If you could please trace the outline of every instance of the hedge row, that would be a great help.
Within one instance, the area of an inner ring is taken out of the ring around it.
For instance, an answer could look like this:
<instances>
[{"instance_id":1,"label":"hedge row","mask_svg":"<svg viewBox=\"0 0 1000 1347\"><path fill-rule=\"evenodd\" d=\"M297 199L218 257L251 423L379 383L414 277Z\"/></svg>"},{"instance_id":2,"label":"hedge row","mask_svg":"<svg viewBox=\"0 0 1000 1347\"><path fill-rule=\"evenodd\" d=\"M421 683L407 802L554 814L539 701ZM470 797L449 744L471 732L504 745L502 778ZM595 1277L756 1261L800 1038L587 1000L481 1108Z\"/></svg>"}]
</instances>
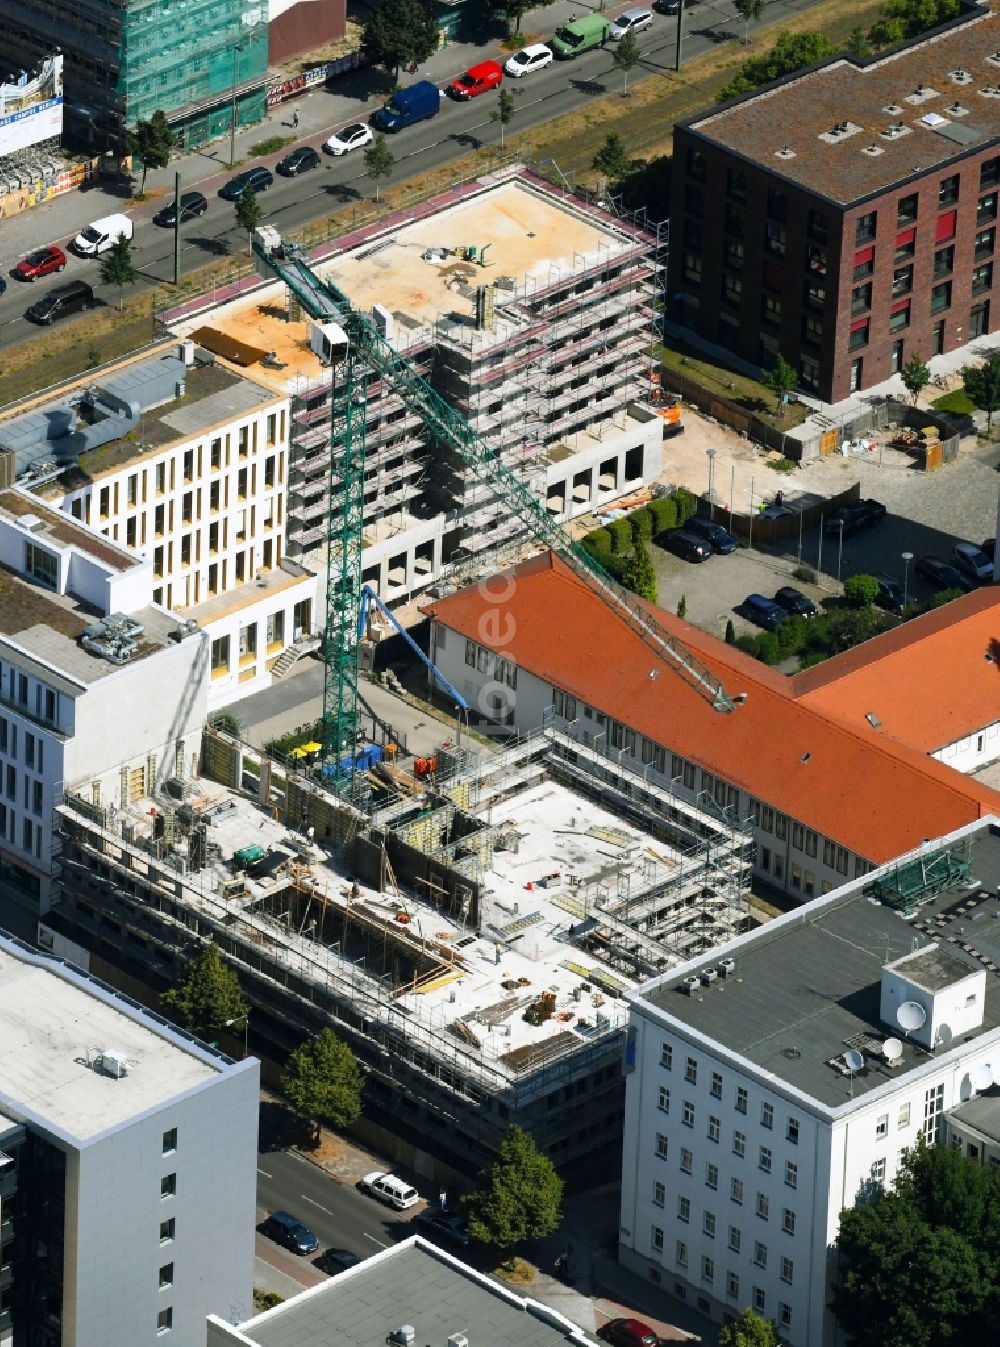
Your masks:
<instances>
[{"instance_id":1,"label":"hedge row","mask_svg":"<svg viewBox=\"0 0 1000 1347\"><path fill-rule=\"evenodd\" d=\"M680 487L670 495L655 499L645 506L593 530L584 537L583 545L589 553L614 575L616 571L608 563L609 559L622 557L630 553L636 541L647 542L661 532L681 526L695 513L698 499L690 492Z\"/></svg>"}]
</instances>

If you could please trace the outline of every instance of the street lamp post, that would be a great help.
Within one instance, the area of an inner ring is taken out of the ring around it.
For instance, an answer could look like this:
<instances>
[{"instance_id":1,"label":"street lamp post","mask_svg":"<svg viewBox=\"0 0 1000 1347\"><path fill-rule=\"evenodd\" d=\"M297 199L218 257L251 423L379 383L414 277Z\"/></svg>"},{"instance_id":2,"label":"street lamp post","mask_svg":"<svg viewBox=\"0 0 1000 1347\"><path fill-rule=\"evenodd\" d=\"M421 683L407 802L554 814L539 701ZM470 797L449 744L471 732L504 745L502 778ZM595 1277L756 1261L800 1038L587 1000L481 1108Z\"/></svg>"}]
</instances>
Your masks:
<instances>
[{"instance_id":1,"label":"street lamp post","mask_svg":"<svg viewBox=\"0 0 1000 1347\"><path fill-rule=\"evenodd\" d=\"M905 550L901 555L904 562L904 609L906 608L908 600L908 575L909 565L913 558L913 553Z\"/></svg>"},{"instance_id":2,"label":"street lamp post","mask_svg":"<svg viewBox=\"0 0 1000 1347\"><path fill-rule=\"evenodd\" d=\"M841 568L843 540L844 521L841 517L837 522L839 526L838 543L837 582L840 583L841 577Z\"/></svg>"},{"instance_id":3,"label":"street lamp post","mask_svg":"<svg viewBox=\"0 0 1000 1347\"><path fill-rule=\"evenodd\" d=\"M752 550L752 535L753 529L754 507L755 480L752 476L751 481L750 492L749 515L748 546L748 550Z\"/></svg>"},{"instance_id":4,"label":"street lamp post","mask_svg":"<svg viewBox=\"0 0 1000 1347\"><path fill-rule=\"evenodd\" d=\"M244 1059L248 1054L248 1040L249 1018L249 1010L243 1017L235 1017L224 1022L224 1027L229 1028L242 1024L244 1031Z\"/></svg>"},{"instance_id":5,"label":"street lamp post","mask_svg":"<svg viewBox=\"0 0 1000 1347\"><path fill-rule=\"evenodd\" d=\"M237 121L237 55L245 49L243 43L237 43L233 45L232 55L233 61L232 84L231 134L230 141L230 169L235 166L235 141Z\"/></svg>"},{"instance_id":6,"label":"street lamp post","mask_svg":"<svg viewBox=\"0 0 1000 1347\"><path fill-rule=\"evenodd\" d=\"M709 483L708 492L709 500L710 520L714 520L714 467L717 451L715 448L709 447L706 452L709 462Z\"/></svg>"}]
</instances>

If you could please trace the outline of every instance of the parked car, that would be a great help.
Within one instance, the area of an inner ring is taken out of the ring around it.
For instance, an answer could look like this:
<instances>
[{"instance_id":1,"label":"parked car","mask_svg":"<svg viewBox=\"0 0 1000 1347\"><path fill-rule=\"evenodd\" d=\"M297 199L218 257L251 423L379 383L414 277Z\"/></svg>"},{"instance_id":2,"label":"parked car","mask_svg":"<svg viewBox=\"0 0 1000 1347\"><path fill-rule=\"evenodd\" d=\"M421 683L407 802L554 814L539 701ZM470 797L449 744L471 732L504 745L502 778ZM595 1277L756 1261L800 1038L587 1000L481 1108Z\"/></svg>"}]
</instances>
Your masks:
<instances>
[{"instance_id":1,"label":"parked car","mask_svg":"<svg viewBox=\"0 0 1000 1347\"><path fill-rule=\"evenodd\" d=\"M680 10L682 5L682 0L653 0L652 8L659 13L670 16L676 16ZM691 0L683 6L686 9L691 7Z\"/></svg>"},{"instance_id":2,"label":"parked car","mask_svg":"<svg viewBox=\"0 0 1000 1347\"><path fill-rule=\"evenodd\" d=\"M497 62L488 60L471 67L462 75L456 78L448 87L448 91L454 98L464 101L480 95L494 89L502 82L503 70Z\"/></svg>"},{"instance_id":3,"label":"parked car","mask_svg":"<svg viewBox=\"0 0 1000 1347\"><path fill-rule=\"evenodd\" d=\"M974 587L974 583L970 577L949 562L933 557L922 557L916 562L915 573L940 590L958 588L968 593Z\"/></svg>"},{"instance_id":4,"label":"parked car","mask_svg":"<svg viewBox=\"0 0 1000 1347\"><path fill-rule=\"evenodd\" d=\"M722 526L710 520L697 516L689 519L684 526L685 530L695 534L709 542L714 551L723 555L731 553L738 548L737 540Z\"/></svg>"},{"instance_id":5,"label":"parked car","mask_svg":"<svg viewBox=\"0 0 1000 1347\"><path fill-rule=\"evenodd\" d=\"M810 617L817 615L817 607L810 599L795 587L783 586L777 590L773 599L789 614Z\"/></svg>"},{"instance_id":6,"label":"parked car","mask_svg":"<svg viewBox=\"0 0 1000 1347\"><path fill-rule=\"evenodd\" d=\"M758 593L751 593L745 599L742 606L743 614L751 621L768 631L772 631L789 616L788 611L776 601Z\"/></svg>"},{"instance_id":7,"label":"parked car","mask_svg":"<svg viewBox=\"0 0 1000 1347\"><path fill-rule=\"evenodd\" d=\"M364 1261L357 1255L347 1250L335 1248L329 1248L314 1261L314 1266L329 1275L334 1276Z\"/></svg>"},{"instance_id":8,"label":"parked car","mask_svg":"<svg viewBox=\"0 0 1000 1347\"><path fill-rule=\"evenodd\" d=\"M436 1235L462 1247L467 1247L472 1240L467 1228L460 1218L445 1212L426 1210L418 1215L415 1222L416 1226L423 1232Z\"/></svg>"},{"instance_id":9,"label":"parked car","mask_svg":"<svg viewBox=\"0 0 1000 1347\"><path fill-rule=\"evenodd\" d=\"M85 257L95 257L112 249L120 239L131 241L134 234L134 223L127 214L117 213L92 222L77 234L70 247L79 255Z\"/></svg>"},{"instance_id":10,"label":"parked car","mask_svg":"<svg viewBox=\"0 0 1000 1347\"><path fill-rule=\"evenodd\" d=\"M658 1347L660 1339L653 1329L645 1322L632 1318L619 1318L610 1320L599 1331L599 1336L614 1347Z\"/></svg>"},{"instance_id":11,"label":"parked car","mask_svg":"<svg viewBox=\"0 0 1000 1347\"><path fill-rule=\"evenodd\" d=\"M182 193L180 200L180 219L182 224L188 220L202 215L208 210L208 201L202 193L197 191ZM177 220L177 202L174 201L161 209L153 218L155 224L167 227L175 227Z\"/></svg>"},{"instance_id":12,"label":"parked car","mask_svg":"<svg viewBox=\"0 0 1000 1347\"><path fill-rule=\"evenodd\" d=\"M418 1192L403 1180L388 1172L374 1171L364 1176L360 1182L361 1189L398 1210L404 1210L417 1204L420 1200Z\"/></svg>"},{"instance_id":13,"label":"parked car","mask_svg":"<svg viewBox=\"0 0 1000 1347\"><path fill-rule=\"evenodd\" d=\"M838 535L841 530L841 521L843 521L843 531L845 535L882 521L886 514L886 506L872 498L852 504L842 506L824 520L824 533Z\"/></svg>"},{"instance_id":14,"label":"parked car","mask_svg":"<svg viewBox=\"0 0 1000 1347\"><path fill-rule=\"evenodd\" d=\"M372 124L379 130L393 133L436 115L440 109L442 95L438 87L429 81L420 81L415 84L394 93L390 101L374 113L371 119Z\"/></svg>"},{"instance_id":15,"label":"parked car","mask_svg":"<svg viewBox=\"0 0 1000 1347\"><path fill-rule=\"evenodd\" d=\"M635 7L624 12L612 21L609 36L616 41L621 40L628 32L635 34L648 28L652 25L653 19L651 9L644 7Z\"/></svg>"},{"instance_id":16,"label":"parked car","mask_svg":"<svg viewBox=\"0 0 1000 1347\"><path fill-rule=\"evenodd\" d=\"M543 43L535 43L526 46L509 57L504 66L504 72L515 78L519 78L543 68L553 61L553 51Z\"/></svg>"},{"instance_id":17,"label":"parked car","mask_svg":"<svg viewBox=\"0 0 1000 1347\"><path fill-rule=\"evenodd\" d=\"M238 201L246 190L250 187L256 195L268 189L273 183L273 176L269 170L261 166L257 166L243 171L232 178L221 188L219 194L222 198L233 202Z\"/></svg>"},{"instance_id":18,"label":"parked car","mask_svg":"<svg viewBox=\"0 0 1000 1347\"><path fill-rule=\"evenodd\" d=\"M40 298L26 310L25 317L30 321L43 325L50 325L55 321L71 314L92 308L96 303L92 287L83 281L71 281L54 288Z\"/></svg>"},{"instance_id":19,"label":"parked car","mask_svg":"<svg viewBox=\"0 0 1000 1347\"><path fill-rule=\"evenodd\" d=\"M283 176L294 177L318 167L321 163L320 156L312 146L301 146L292 151L276 164L275 171Z\"/></svg>"},{"instance_id":20,"label":"parked car","mask_svg":"<svg viewBox=\"0 0 1000 1347\"><path fill-rule=\"evenodd\" d=\"M292 1252L302 1255L314 1254L319 1247L319 1241L316 1235L295 1217L284 1211L274 1211L262 1224L261 1231L275 1242Z\"/></svg>"},{"instance_id":21,"label":"parked car","mask_svg":"<svg viewBox=\"0 0 1000 1347\"><path fill-rule=\"evenodd\" d=\"M34 251L16 265L14 272L18 279L32 281L49 274L63 271L66 265L66 256L62 249L56 246L48 246Z\"/></svg>"},{"instance_id":22,"label":"parked car","mask_svg":"<svg viewBox=\"0 0 1000 1347\"><path fill-rule=\"evenodd\" d=\"M962 541L955 544L952 554L955 565L972 580L977 583L987 583L993 579L993 563L980 547L970 542Z\"/></svg>"},{"instance_id":23,"label":"parked car","mask_svg":"<svg viewBox=\"0 0 1000 1347\"><path fill-rule=\"evenodd\" d=\"M686 561L693 563L700 563L708 559L712 552L711 546L705 538L684 529L676 529L662 534L656 539L657 543Z\"/></svg>"},{"instance_id":24,"label":"parked car","mask_svg":"<svg viewBox=\"0 0 1000 1347\"><path fill-rule=\"evenodd\" d=\"M362 123L351 123L332 135L324 144L324 150L331 155L339 157L352 151L370 145L374 140L374 133L370 127Z\"/></svg>"},{"instance_id":25,"label":"parked car","mask_svg":"<svg viewBox=\"0 0 1000 1347\"><path fill-rule=\"evenodd\" d=\"M878 605L892 612L901 612L905 605L904 587L894 578L883 574L876 574L873 578L878 582L879 590L875 600Z\"/></svg>"}]
</instances>

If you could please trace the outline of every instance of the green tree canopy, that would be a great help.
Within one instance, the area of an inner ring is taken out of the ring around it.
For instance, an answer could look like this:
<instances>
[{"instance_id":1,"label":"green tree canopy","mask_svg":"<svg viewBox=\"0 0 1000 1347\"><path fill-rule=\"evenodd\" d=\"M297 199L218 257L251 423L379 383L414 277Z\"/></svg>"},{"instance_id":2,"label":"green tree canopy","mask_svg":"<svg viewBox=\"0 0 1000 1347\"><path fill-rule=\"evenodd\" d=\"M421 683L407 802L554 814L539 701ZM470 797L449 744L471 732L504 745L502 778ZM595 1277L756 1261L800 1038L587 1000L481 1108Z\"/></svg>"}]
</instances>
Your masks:
<instances>
[{"instance_id":1,"label":"green tree canopy","mask_svg":"<svg viewBox=\"0 0 1000 1347\"><path fill-rule=\"evenodd\" d=\"M498 94L498 107L490 115L492 120L498 122L500 126L500 134L501 148L503 148L505 128L512 121L515 109L514 97L507 88L500 87Z\"/></svg>"},{"instance_id":2,"label":"green tree canopy","mask_svg":"<svg viewBox=\"0 0 1000 1347\"><path fill-rule=\"evenodd\" d=\"M965 392L975 407L987 412L987 433L991 428L992 416L1000 407L1000 352L990 354L982 365L963 367L961 371Z\"/></svg>"},{"instance_id":3,"label":"green tree canopy","mask_svg":"<svg viewBox=\"0 0 1000 1347\"><path fill-rule=\"evenodd\" d=\"M869 32L869 40L876 48L894 45L916 36L957 16L959 12L959 0L887 0L880 10L880 16Z\"/></svg>"},{"instance_id":4,"label":"green tree canopy","mask_svg":"<svg viewBox=\"0 0 1000 1347\"><path fill-rule=\"evenodd\" d=\"M627 96L628 72L637 64L640 58L640 53L634 33L630 29L615 46L613 57L613 62L616 68L622 71L624 76L624 95Z\"/></svg>"},{"instance_id":5,"label":"green tree canopy","mask_svg":"<svg viewBox=\"0 0 1000 1347\"><path fill-rule=\"evenodd\" d=\"M367 176L375 182L376 196L375 201L379 201L380 182L383 177L387 177L391 172L395 161L384 135L376 134L374 141L364 150L364 159Z\"/></svg>"},{"instance_id":6,"label":"green tree canopy","mask_svg":"<svg viewBox=\"0 0 1000 1347\"><path fill-rule=\"evenodd\" d=\"M511 1127L496 1156L480 1173L475 1190L464 1198L470 1233L477 1239L501 1249L509 1249L526 1238L541 1238L555 1231L561 1221L563 1184L549 1159L540 1154L531 1135L515 1125Z\"/></svg>"},{"instance_id":7,"label":"green tree canopy","mask_svg":"<svg viewBox=\"0 0 1000 1347\"><path fill-rule=\"evenodd\" d=\"M210 941L189 965L175 986L162 995L161 1004L186 1029L204 1039L209 1039L225 1028L245 1025L250 1006L243 994L236 973L224 962L217 946Z\"/></svg>"},{"instance_id":8,"label":"green tree canopy","mask_svg":"<svg viewBox=\"0 0 1000 1347\"><path fill-rule=\"evenodd\" d=\"M763 8L763 0L733 0L735 10L738 16L744 20L745 27L744 38L744 45L748 44L749 23L759 21Z\"/></svg>"},{"instance_id":9,"label":"green tree canopy","mask_svg":"<svg viewBox=\"0 0 1000 1347\"><path fill-rule=\"evenodd\" d=\"M604 144L593 157L593 167L613 181L620 179L628 172L631 161L626 146L619 133L610 133L606 136Z\"/></svg>"},{"instance_id":10,"label":"green tree canopy","mask_svg":"<svg viewBox=\"0 0 1000 1347\"><path fill-rule=\"evenodd\" d=\"M746 1307L738 1319L722 1327L719 1336L719 1347L777 1347L778 1337L773 1322L759 1316L753 1309Z\"/></svg>"},{"instance_id":11,"label":"green tree canopy","mask_svg":"<svg viewBox=\"0 0 1000 1347\"><path fill-rule=\"evenodd\" d=\"M282 1090L294 1107L311 1119L317 1132L322 1122L340 1128L351 1126L360 1116L364 1076L350 1048L329 1029L325 1029L304 1043L290 1055L282 1076Z\"/></svg>"},{"instance_id":12,"label":"green tree canopy","mask_svg":"<svg viewBox=\"0 0 1000 1347\"><path fill-rule=\"evenodd\" d=\"M734 76L717 94L717 101L723 101L740 95L834 54L835 49L827 37L820 33L804 33L794 34L784 31L779 34L774 46L766 53L743 62Z\"/></svg>"},{"instance_id":13,"label":"green tree canopy","mask_svg":"<svg viewBox=\"0 0 1000 1347\"><path fill-rule=\"evenodd\" d=\"M149 121L138 120L134 129L127 131L126 143L129 154L140 159L142 164L141 194L145 192L146 177L149 169L165 168L168 164L176 139L162 110L156 110Z\"/></svg>"},{"instance_id":14,"label":"green tree canopy","mask_svg":"<svg viewBox=\"0 0 1000 1347\"><path fill-rule=\"evenodd\" d=\"M657 600L657 582L654 568L643 540L639 539L634 542L631 556L626 561L621 582L638 595L654 604Z\"/></svg>"},{"instance_id":15,"label":"green tree canopy","mask_svg":"<svg viewBox=\"0 0 1000 1347\"><path fill-rule=\"evenodd\" d=\"M840 1256L840 1277L833 1294L832 1308L854 1347L962 1347L994 1340L1000 1305L1000 1282L996 1274L1000 1245L1000 1177L952 1148L926 1145L921 1138L916 1148L907 1153L892 1191L842 1213L836 1248Z\"/></svg>"},{"instance_id":16,"label":"green tree canopy","mask_svg":"<svg viewBox=\"0 0 1000 1347\"><path fill-rule=\"evenodd\" d=\"M779 354L773 366L763 374L763 381L766 387L775 393L777 404L780 409L786 394L793 392L798 383L798 376L793 366Z\"/></svg>"},{"instance_id":17,"label":"green tree canopy","mask_svg":"<svg viewBox=\"0 0 1000 1347\"><path fill-rule=\"evenodd\" d=\"M117 285L119 289L119 312L123 307L123 290L125 284L134 284L139 276L133 261L130 240L122 234L116 240L112 246L100 259L100 277L103 285Z\"/></svg>"},{"instance_id":18,"label":"green tree canopy","mask_svg":"<svg viewBox=\"0 0 1000 1347\"><path fill-rule=\"evenodd\" d=\"M919 353L914 353L903 366L901 372L902 381L915 406L920 393L930 381L930 369Z\"/></svg>"},{"instance_id":19,"label":"green tree canopy","mask_svg":"<svg viewBox=\"0 0 1000 1347\"><path fill-rule=\"evenodd\" d=\"M247 186L236 201L235 206L235 214L237 225L247 233L249 242L252 242L253 233L260 223L263 217L263 212L254 190L251 186Z\"/></svg>"},{"instance_id":20,"label":"green tree canopy","mask_svg":"<svg viewBox=\"0 0 1000 1347\"><path fill-rule=\"evenodd\" d=\"M438 29L429 7L420 0L377 0L363 29L362 44L370 60L390 72L394 79L398 79L400 66L423 62L438 46Z\"/></svg>"},{"instance_id":21,"label":"green tree canopy","mask_svg":"<svg viewBox=\"0 0 1000 1347\"><path fill-rule=\"evenodd\" d=\"M860 573L849 577L844 584L844 595L851 607L858 608L866 608L874 603L879 593L879 581L869 574Z\"/></svg>"}]
</instances>

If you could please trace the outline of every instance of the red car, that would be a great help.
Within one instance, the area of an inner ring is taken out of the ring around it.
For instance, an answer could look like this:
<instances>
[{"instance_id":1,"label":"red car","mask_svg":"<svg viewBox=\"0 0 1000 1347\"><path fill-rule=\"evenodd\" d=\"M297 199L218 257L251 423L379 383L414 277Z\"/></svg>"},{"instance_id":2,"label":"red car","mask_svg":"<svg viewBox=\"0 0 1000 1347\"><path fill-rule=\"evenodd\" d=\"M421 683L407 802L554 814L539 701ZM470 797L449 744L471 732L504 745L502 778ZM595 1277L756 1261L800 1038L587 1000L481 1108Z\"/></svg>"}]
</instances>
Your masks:
<instances>
[{"instance_id":1,"label":"red car","mask_svg":"<svg viewBox=\"0 0 1000 1347\"><path fill-rule=\"evenodd\" d=\"M503 74L501 66L493 61L485 61L471 68L451 83L449 87L450 94L457 99L466 100L495 88L502 82Z\"/></svg>"},{"instance_id":2,"label":"red car","mask_svg":"<svg viewBox=\"0 0 1000 1347\"><path fill-rule=\"evenodd\" d=\"M601 1328L598 1335L606 1342L614 1347L658 1347L660 1339L650 1326L641 1321L630 1318L612 1319Z\"/></svg>"},{"instance_id":3,"label":"red car","mask_svg":"<svg viewBox=\"0 0 1000 1347\"><path fill-rule=\"evenodd\" d=\"M37 250L18 263L15 269L15 274L19 279L33 281L39 277L55 272L62 272L66 264L65 253L55 245Z\"/></svg>"}]
</instances>

